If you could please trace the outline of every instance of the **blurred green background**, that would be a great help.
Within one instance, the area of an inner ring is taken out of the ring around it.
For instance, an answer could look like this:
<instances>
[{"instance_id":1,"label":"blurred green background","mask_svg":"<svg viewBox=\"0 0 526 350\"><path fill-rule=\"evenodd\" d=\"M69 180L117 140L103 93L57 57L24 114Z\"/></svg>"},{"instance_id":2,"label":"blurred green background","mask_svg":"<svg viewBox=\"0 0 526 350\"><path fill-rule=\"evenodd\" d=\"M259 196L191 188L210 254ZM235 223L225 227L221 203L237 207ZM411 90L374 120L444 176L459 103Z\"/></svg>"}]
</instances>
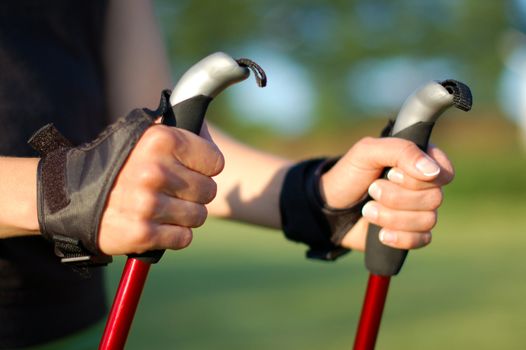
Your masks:
<instances>
[{"instance_id":1,"label":"blurred green background","mask_svg":"<svg viewBox=\"0 0 526 350\"><path fill-rule=\"evenodd\" d=\"M438 123L432 141L448 153L458 171L455 181L445 189L445 199L430 248L411 252L402 273L393 280L376 349L526 349L526 277L524 219L526 211L526 168L520 116L526 117L524 84L526 68L524 31L526 20L525 1L429 0L343 0L161 1L155 2L172 63L175 80L185 69L212 51L225 51L235 57L246 56L261 64L269 76L269 88L258 90L253 80L233 87L211 104L209 119L244 142L294 159L343 153L360 137L378 134L388 117L393 116L407 95L428 80L454 78L469 84L474 94L474 109L469 113L451 111ZM191 249L167 253L160 264L152 268L129 338L127 349L351 349L367 279L362 253L356 252L333 264L304 260L304 248L284 240L279 232L211 219L196 231ZM110 298L114 293L125 260L117 259L107 275Z\"/></svg>"}]
</instances>

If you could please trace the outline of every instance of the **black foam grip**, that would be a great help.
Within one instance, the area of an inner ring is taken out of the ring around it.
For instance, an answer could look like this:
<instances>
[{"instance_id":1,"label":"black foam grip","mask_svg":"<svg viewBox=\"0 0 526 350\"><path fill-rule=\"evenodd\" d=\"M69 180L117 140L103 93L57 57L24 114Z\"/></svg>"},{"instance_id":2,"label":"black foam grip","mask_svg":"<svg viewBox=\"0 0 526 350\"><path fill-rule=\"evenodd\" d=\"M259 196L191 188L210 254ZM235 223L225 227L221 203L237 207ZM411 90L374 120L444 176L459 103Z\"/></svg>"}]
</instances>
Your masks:
<instances>
[{"instance_id":1,"label":"black foam grip","mask_svg":"<svg viewBox=\"0 0 526 350\"><path fill-rule=\"evenodd\" d=\"M366 244L365 263L368 270L374 274L384 276L392 276L398 274L404 262L408 252L407 250L397 249L384 245L379 239L379 235L380 227L370 223L367 235ZM413 141L421 150L427 150L429 140L434 123L428 122L419 122L391 136ZM384 174L388 173L386 168Z\"/></svg>"},{"instance_id":2,"label":"black foam grip","mask_svg":"<svg viewBox=\"0 0 526 350\"><path fill-rule=\"evenodd\" d=\"M172 107L175 115L176 127L190 131L197 135L200 132L208 106L212 99L210 96L199 95L183 101Z\"/></svg>"},{"instance_id":3,"label":"black foam grip","mask_svg":"<svg viewBox=\"0 0 526 350\"><path fill-rule=\"evenodd\" d=\"M172 126L190 131L197 135L200 132L209 103L212 101L212 98L204 95L199 95L183 101L164 112L162 120L162 124ZM141 254L130 254L129 257L137 259L147 263L153 264L158 262L162 257L164 250L154 250Z\"/></svg>"}]
</instances>

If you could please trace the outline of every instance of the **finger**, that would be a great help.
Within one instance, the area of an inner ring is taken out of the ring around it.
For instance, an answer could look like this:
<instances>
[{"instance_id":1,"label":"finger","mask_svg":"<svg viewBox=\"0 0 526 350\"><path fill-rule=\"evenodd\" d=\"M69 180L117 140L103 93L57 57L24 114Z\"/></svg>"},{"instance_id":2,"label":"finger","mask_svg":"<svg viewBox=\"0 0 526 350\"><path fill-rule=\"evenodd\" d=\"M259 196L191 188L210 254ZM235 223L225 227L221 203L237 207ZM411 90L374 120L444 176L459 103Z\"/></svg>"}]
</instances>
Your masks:
<instances>
[{"instance_id":1,"label":"finger","mask_svg":"<svg viewBox=\"0 0 526 350\"><path fill-rule=\"evenodd\" d=\"M443 196L442 191L440 187L433 187L428 189L418 190L410 190L392 182L384 179L379 179L372 183L368 191L369 195L375 200L385 207L397 210L420 211L432 211L437 209L442 202Z\"/></svg>"},{"instance_id":2,"label":"finger","mask_svg":"<svg viewBox=\"0 0 526 350\"><path fill-rule=\"evenodd\" d=\"M390 209L375 201L368 201L362 209L362 214L368 221L386 229L419 232L424 232L431 231L436 224L437 220L437 215L436 211L410 211Z\"/></svg>"},{"instance_id":3,"label":"finger","mask_svg":"<svg viewBox=\"0 0 526 350\"><path fill-rule=\"evenodd\" d=\"M387 173L387 178L391 181L408 189L415 190L421 190L444 186L445 185L451 182L453 178L453 174L449 173L445 171L441 172L436 178L431 181L423 181L416 179L411 176L407 174L402 170L398 168L391 168Z\"/></svg>"},{"instance_id":4,"label":"finger","mask_svg":"<svg viewBox=\"0 0 526 350\"><path fill-rule=\"evenodd\" d=\"M150 235L148 242L145 250L137 253L141 253L152 250L165 249L177 250L185 248L190 245L193 238L193 234L190 228L175 225L161 224L155 226Z\"/></svg>"},{"instance_id":5,"label":"finger","mask_svg":"<svg viewBox=\"0 0 526 350\"><path fill-rule=\"evenodd\" d=\"M208 213L207 209L203 204L199 204L167 196L168 195L160 195L159 197L158 203L155 208L153 208L150 219L159 224L166 224L194 228L198 227L204 224Z\"/></svg>"},{"instance_id":6,"label":"finger","mask_svg":"<svg viewBox=\"0 0 526 350\"><path fill-rule=\"evenodd\" d=\"M170 196L185 200L202 204L208 204L214 199L217 193L217 184L213 179L198 172L190 170L178 163L171 162L173 163L166 164L167 169L167 173L163 180L162 187L163 191Z\"/></svg>"},{"instance_id":7,"label":"finger","mask_svg":"<svg viewBox=\"0 0 526 350\"><path fill-rule=\"evenodd\" d=\"M393 230L381 229L379 233L379 238L382 243L388 246L399 249L414 249L421 248L428 245L431 242L432 236L431 232L409 232Z\"/></svg>"},{"instance_id":8,"label":"finger","mask_svg":"<svg viewBox=\"0 0 526 350\"><path fill-rule=\"evenodd\" d=\"M202 204L206 204L210 202L214 199L217 192L217 185L213 179L195 171L188 169L180 163L175 161L171 158L164 158L152 163L142 165L135 175L138 185L143 187L146 191L155 192L162 192L173 197Z\"/></svg>"},{"instance_id":9,"label":"finger","mask_svg":"<svg viewBox=\"0 0 526 350\"><path fill-rule=\"evenodd\" d=\"M423 181L431 181L439 175L441 168L434 160L423 152L412 142L396 138L365 138L356 143L342 159L328 172L322 178L322 191L329 205L340 207L351 204L360 199L372 182L380 176L384 168L389 167L398 168L413 178Z\"/></svg>"},{"instance_id":10,"label":"finger","mask_svg":"<svg viewBox=\"0 0 526 350\"><path fill-rule=\"evenodd\" d=\"M128 220L127 222L130 229L125 232L118 235L104 234L99 235L99 245L103 253L111 255L116 255L134 253L140 254L150 250L161 249L182 249L188 246L192 240L192 232L191 228L181 226L162 224L158 224L141 220Z\"/></svg>"},{"instance_id":11,"label":"finger","mask_svg":"<svg viewBox=\"0 0 526 350\"><path fill-rule=\"evenodd\" d=\"M412 142L397 138L366 138L357 143L350 159L350 165L359 170L366 173L373 173L376 175L387 167L396 167L401 169L408 174L419 180L428 181L435 178L440 173L440 167L432 158L422 151Z\"/></svg>"},{"instance_id":12,"label":"finger","mask_svg":"<svg viewBox=\"0 0 526 350\"><path fill-rule=\"evenodd\" d=\"M428 153L432 159L434 159L441 168L440 174L435 181L438 184L443 185L447 185L453 180L455 175L455 171L452 162L448 158L444 152L435 146L431 145L428 149Z\"/></svg>"},{"instance_id":13,"label":"finger","mask_svg":"<svg viewBox=\"0 0 526 350\"><path fill-rule=\"evenodd\" d=\"M151 156L155 156L160 153L171 154L175 159L188 168L208 176L214 176L220 173L224 166L224 158L218 147L212 142L190 132L186 130L160 125L154 125L147 130L139 142L144 146Z\"/></svg>"},{"instance_id":14,"label":"finger","mask_svg":"<svg viewBox=\"0 0 526 350\"><path fill-rule=\"evenodd\" d=\"M431 158L434 159L441 169L437 177L429 181L422 181L409 175L402 169L394 167L388 171L387 176L392 182L399 184L407 188L417 190L426 189L434 187L447 185L454 179L454 169L452 164L444 153L436 147L431 146L428 151Z\"/></svg>"},{"instance_id":15,"label":"finger","mask_svg":"<svg viewBox=\"0 0 526 350\"><path fill-rule=\"evenodd\" d=\"M393 230L381 229L379 233L384 232L380 238L383 242L383 244L400 249L413 249L423 247L430 243L432 237L431 232L410 232L398 230ZM368 231L369 222L363 216L344 237L341 243L342 246L351 249L361 251L365 251L366 236Z\"/></svg>"},{"instance_id":16,"label":"finger","mask_svg":"<svg viewBox=\"0 0 526 350\"><path fill-rule=\"evenodd\" d=\"M180 143L173 148L173 156L188 168L208 176L214 176L220 173L224 167L224 158L218 147L212 142L190 132L185 130L177 129L180 133L178 142Z\"/></svg>"}]
</instances>

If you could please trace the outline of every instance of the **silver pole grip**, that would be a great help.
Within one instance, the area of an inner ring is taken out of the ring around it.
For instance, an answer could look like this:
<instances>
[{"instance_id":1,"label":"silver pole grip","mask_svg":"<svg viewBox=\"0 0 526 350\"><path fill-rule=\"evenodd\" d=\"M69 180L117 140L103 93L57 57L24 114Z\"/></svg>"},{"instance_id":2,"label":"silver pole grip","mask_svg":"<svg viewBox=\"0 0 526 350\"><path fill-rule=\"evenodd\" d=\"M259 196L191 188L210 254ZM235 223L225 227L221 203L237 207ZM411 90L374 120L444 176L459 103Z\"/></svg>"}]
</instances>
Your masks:
<instances>
[{"instance_id":1,"label":"silver pole grip","mask_svg":"<svg viewBox=\"0 0 526 350\"><path fill-rule=\"evenodd\" d=\"M230 56L222 52L217 52L206 57L191 67L180 79L174 88L169 102L173 106L183 101L200 95L212 98L213 99L227 87L245 79L250 75L250 70L246 67L241 66Z\"/></svg>"}]
</instances>

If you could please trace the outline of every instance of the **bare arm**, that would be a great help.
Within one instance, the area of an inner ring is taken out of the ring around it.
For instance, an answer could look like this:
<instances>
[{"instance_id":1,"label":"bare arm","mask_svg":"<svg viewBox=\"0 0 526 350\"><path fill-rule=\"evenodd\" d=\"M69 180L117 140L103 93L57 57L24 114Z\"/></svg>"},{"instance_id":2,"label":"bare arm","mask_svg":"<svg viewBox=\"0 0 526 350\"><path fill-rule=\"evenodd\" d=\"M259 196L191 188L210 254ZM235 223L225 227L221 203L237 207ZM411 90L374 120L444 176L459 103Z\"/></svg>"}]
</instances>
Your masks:
<instances>
[{"instance_id":1,"label":"bare arm","mask_svg":"<svg viewBox=\"0 0 526 350\"><path fill-rule=\"evenodd\" d=\"M115 119L134 107L141 106L155 106L158 102L160 89L167 88L171 85L169 75L166 70L167 65L160 36L151 35L152 31L157 34L153 21L137 21L132 24L130 16L136 16L143 11L151 11L150 3L143 1L130 1L130 2L117 0L110 3L109 16L110 29L107 33L105 43L106 47L112 46L111 50L106 50L106 66L108 71L112 73L107 85L107 91L110 102L110 115ZM36 182L36 171L39 158L26 158L0 157L0 238L27 235L38 235L39 231L37 215ZM133 55L134 52L146 52L147 50L157 53L155 61L144 55ZM144 76L138 76L126 73L131 71L136 72L142 72ZM141 82L139 90L134 87L137 81ZM116 15L116 11L124 11L123 15ZM134 37L129 40L122 40L130 35ZM145 75L153 78L145 80ZM120 65L124 60L127 65Z\"/></svg>"},{"instance_id":2,"label":"bare arm","mask_svg":"<svg viewBox=\"0 0 526 350\"><path fill-rule=\"evenodd\" d=\"M422 173L417 164L421 165L424 158L429 160L415 145L403 140L365 138L352 147L335 167L322 177L321 188L328 203L336 207L347 207L361 198L368 190L375 200L366 206L365 215L344 239L343 245L353 248L363 249L368 222L372 222L385 228L385 243L400 248L410 249L427 245L431 238L430 231L436 223L436 211L442 199L440 187L450 182L453 176L453 169L447 157L438 150L432 150L431 166L440 171L430 176ZM172 87L170 72L151 4L140 1L113 0L110 7L109 28L115 27L108 35L106 61L112 115L122 114L137 106L156 106L160 90ZM208 205L209 213L216 216L278 228L280 227L279 196L286 171L291 163L284 159L252 149L211 128L210 133L225 156L225 170L214 179L219 184L216 199ZM385 167L393 167L399 171L390 181L376 180Z\"/></svg>"},{"instance_id":3,"label":"bare arm","mask_svg":"<svg viewBox=\"0 0 526 350\"><path fill-rule=\"evenodd\" d=\"M150 2L114 0L110 4L105 45L105 63L110 114L114 119L139 106L156 107L161 89L172 87L165 51L153 14ZM213 129L212 134L223 151L229 157L224 173L215 178L219 188L215 202L209 206L210 213L217 216L245 221L272 227L279 227L278 197L285 169L288 164L286 160L260 152L237 142ZM39 235L36 199L36 170L39 158L14 158L2 157L0 161L0 238L32 234Z\"/></svg>"},{"instance_id":4,"label":"bare arm","mask_svg":"<svg viewBox=\"0 0 526 350\"><path fill-rule=\"evenodd\" d=\"M113 118L121 116L134 108L146 106L152 108L156 106L162 90L173 86L165 49L153 11L152 2L132 0L111 0L109 8L105 49L105 62L110 112ZM210 131L214 140L225 156L225 170L215 178L218 185L218 192L215 200L208 207L211 215L279 228L278 196L287 160L255 150L232 139L209 125Z\"/></svg>"},{"instance_id":5,"label":"bare arm","mask_svg":"<svg viewBox=\"0 0 526 350\"><path fill-rule=\"evenodd\" d=\"M110 0L106 19L103 63L105 67L107 99L109 106L110 118L115 119L126 114L134 108L143 107L155 108L159 101L161 91L173 87L165 48L154 16L153 7L150 1L132 0Z\"/></svg>"},{"instance_id":6,"label":"bare arm","mask_svg":"<svg viewBox=\"0 0 526 350\"><path fill-rule=\"evenodd\" d=\"M215 179L218 184L218 191L216 199L208 205L211 214L220 217L233 219L274 228L281 228L279 208L279 196L286 171L290 166L291 162L283 158L259 151L236 141L218 130L212 129L211 132L214 140L219 146L225 156L225 168Z\"/></svg>"},{"instance_id":7,"label":"bare arm","mask_svg":"<svg viewBox=\"0 0 526 350\"><path fill-rule=\"evenodd\" d=\"M38 225L36 203L36 171L38 162L38 158L16 158L0 157L0 238L4 238L25 235L38 235Z\"/></svg>"}]
</instances>

